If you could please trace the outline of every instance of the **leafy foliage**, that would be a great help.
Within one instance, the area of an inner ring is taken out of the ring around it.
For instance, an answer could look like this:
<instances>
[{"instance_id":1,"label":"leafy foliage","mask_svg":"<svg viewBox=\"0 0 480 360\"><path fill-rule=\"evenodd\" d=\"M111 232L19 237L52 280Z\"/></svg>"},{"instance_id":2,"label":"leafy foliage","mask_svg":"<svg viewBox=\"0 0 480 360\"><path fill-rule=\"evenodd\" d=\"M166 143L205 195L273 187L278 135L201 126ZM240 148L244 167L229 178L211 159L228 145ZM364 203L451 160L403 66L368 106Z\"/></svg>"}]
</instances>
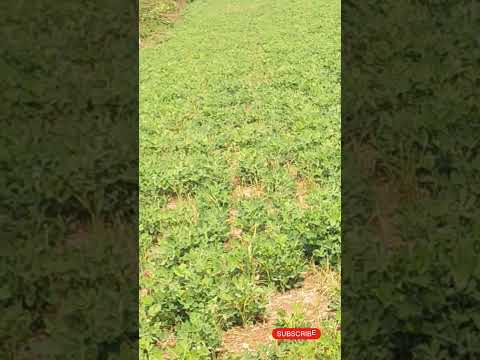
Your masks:
<instances>
[{"instance_id":1,"label":"leafy foliage","mask_svg":"<svg viewBox=\"0 0 480 360\"><path fill-rule=\"evenodd\" d=\"M141 212L140 217L141 359L159 359L162 354L170 353L178 359L213 359L223 331L233 326L256 322L262 318L269 293L293 288L301 282L306 263L310 261L338 263L340 252L340 129L339 125L340 73L340 49L339 4L317 0L312 2L283 0L193 1L180 24L176 23L174 36L157 48L141 49L140 97L140 150ZM176 339L175 347L163 345L173 332ZM299 194L300 182L312 184L304 194Z\"/></svg>"},{"instance_id":2,"label":"leafy foliage","mask_svg":"<svg viewBox=\"0 0 480 360\"><path fill-rule=\"evenodd\" d=\"M329 318L321 322L321 329L322 333L320 339L313 341L282 341L277 344L265 345L256 351L245 352L240 355L230 355L225 358L228 360L265 360L290 359L334 360L341 359L341 339L340 330L341 312L337 308L335 317ZM306 320L298 305L290 316L284 311L279 311L276 327L298 328L310 327L313 325ZM338 296L335 297L339 300Z\"/></svg>"}]
</instances>

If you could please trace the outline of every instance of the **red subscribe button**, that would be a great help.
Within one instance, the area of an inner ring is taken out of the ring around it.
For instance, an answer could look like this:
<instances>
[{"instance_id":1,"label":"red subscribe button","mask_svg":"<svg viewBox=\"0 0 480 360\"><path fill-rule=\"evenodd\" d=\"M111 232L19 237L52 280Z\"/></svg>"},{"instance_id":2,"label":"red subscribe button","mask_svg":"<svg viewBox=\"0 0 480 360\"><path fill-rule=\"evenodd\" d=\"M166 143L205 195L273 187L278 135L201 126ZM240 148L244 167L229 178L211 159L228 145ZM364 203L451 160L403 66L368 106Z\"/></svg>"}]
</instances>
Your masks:
<instances>
[{"instance_id":1,"label":"red subscribe button","mask_svg":"<svg viewBox=\"0 0 480 360\"><path fill-rule=\"evenodd\" d=\"M310 340L319 339L321 335L320 329L316 328L277 328L272 330L272 334L273 338L279 340Z\"/></svg>"}]
</instances>

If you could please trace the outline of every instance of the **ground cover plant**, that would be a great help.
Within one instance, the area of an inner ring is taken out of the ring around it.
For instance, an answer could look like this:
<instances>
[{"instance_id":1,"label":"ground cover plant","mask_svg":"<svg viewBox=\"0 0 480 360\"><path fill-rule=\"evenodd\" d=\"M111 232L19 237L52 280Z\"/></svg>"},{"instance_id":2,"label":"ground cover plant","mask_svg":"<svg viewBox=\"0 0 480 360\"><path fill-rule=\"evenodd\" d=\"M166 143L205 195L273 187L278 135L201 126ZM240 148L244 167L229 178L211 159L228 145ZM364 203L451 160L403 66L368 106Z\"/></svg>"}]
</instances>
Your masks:
<instances>
[{"instance_id":1,"label":"ground cover plant","mask_svg":"<svg viewBox=\"0 0 480 360\"><path fill-rule=\"evenodd\" d=\"M340 3L335 1L267 0L196 0L189 5L168 41L141 49L140 76L140 347L142 359L213 359L221 357L222 333L233 327L255 323L263 318L269 296L300 286L310 263L339 269L340 261ZM331 359L339 359L338 318L326 320L325 327L334 330L320 342L286 344L275 350L268 348L238 356L263 359L324 358L326 347Z\"/></svg>"}]
</instances>

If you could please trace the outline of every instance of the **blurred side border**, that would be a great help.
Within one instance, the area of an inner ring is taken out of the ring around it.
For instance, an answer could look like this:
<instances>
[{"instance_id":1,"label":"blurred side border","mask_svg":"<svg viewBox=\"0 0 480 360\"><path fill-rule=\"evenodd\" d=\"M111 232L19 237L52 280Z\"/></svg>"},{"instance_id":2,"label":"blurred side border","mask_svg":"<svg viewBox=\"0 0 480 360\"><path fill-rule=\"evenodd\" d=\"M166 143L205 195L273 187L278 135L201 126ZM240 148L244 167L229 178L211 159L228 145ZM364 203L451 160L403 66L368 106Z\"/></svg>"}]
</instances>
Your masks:
<instances>
[{"instance_id":1,"label":"blurred side border","mask_svg":"<svg viewBox=\"0 0 480 360\"><path fill-rule=\"evenodd\" d=\"M2 2L0 66L2 70L0 153L0 231L1 235L0 270L0 359L138 359L138 13L138 3L130 0L97 2L88 0L60 2L41 0L33 2Z\"/></svg>"},{"instance_id":2,"label":"blurred side border","mask_svg":"<svg viewBox=\"0 0 480 360\"><path fill-rule=\"evenodd\" d=\"M478 3L463 1L422 1L400 2L390 1L342 2L342 314L342 359L471 359L480 357L480 320L479 314L480 282L478 220L480 158L478 140L478 65L480 57L478 37L480 22Z\"/></svg>"}]
</instances>

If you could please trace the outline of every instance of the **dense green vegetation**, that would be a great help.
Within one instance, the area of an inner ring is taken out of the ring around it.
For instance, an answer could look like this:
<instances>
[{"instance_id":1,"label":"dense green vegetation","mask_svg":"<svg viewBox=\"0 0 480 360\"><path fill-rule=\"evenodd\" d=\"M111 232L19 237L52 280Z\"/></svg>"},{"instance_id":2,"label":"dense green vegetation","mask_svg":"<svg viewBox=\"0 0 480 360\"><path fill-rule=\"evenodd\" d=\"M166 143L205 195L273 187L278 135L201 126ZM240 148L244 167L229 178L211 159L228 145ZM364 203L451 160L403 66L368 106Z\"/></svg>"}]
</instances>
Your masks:
<instances>
[{"instance_id":1,"label":"dense green vegetation","mask_svg":"<svg viewBox=\"0 0 480 360\"><path fill-rule=\"evenodd\" d=\"M344 52L344 67L357 70L357 78L348 76L343 84L345 108L355 114L346 128L342 158L346 182L342 186L342 198L349 205L342 214L346 232L343 238L344 265L342 285L344 308L343 326L347 329L344 358L349 360L398 359L480 359L479 337L480 325L479 209L478 183L480 179L478 128L478 91L471 79L477 79L478 37L469 30L476 23L475 10L464 2L406 2L386 1L381 3L345 4L347 15L344 25L347 46ZM388 224L387 233L379 230L379 223ZM363 92L368 93L367 97L357 96Z\"/></svg>"},{"instance_id":2,"label":"dense green vegetation","mask_svg":"<svg viewBox=\"0 0 480 360\"><path fill-rule=\"evenodd\" d=\"M135 14L128 6L119 13L118 4L97 4L86 1L53 4L47 1L38 1L27 9L21 4L2 3L2 27L17 35L4 40L1 63L6 75L3 81L0 144L0 235L0 359L33 359L118 358L119 348L123 356L136 355L137 309L136 221L137 187L137 136L137 95L135 90L137 54L125 45L135 43ZM124 65L129 71L107 71ZM39 31L25 31L32 26Z\"/></svg>"},{"instance_id":3,"label":"dense green vegetation","mask_svg":"<svg viewBox=\"0 0 480 360\"><path fill-rule=\"evenodd\" d=\"M282 291L300 284L308 262L339 264L340 246L340 1L304 0L198 0L191 4L168 42L141 50L140 71L140 287L141 359L160 359L167 353L177 359L212 359L220 345L222 331L231 327L254 322L262 317L268 295L273 291ZM282 345L282 349L264 351L261 358L292 358L300 354L306 358L339 359L339 338L337 333L318 342ZM175 340L175 346L166 346L172 336Z\"/></svg>"}]
</instances>

